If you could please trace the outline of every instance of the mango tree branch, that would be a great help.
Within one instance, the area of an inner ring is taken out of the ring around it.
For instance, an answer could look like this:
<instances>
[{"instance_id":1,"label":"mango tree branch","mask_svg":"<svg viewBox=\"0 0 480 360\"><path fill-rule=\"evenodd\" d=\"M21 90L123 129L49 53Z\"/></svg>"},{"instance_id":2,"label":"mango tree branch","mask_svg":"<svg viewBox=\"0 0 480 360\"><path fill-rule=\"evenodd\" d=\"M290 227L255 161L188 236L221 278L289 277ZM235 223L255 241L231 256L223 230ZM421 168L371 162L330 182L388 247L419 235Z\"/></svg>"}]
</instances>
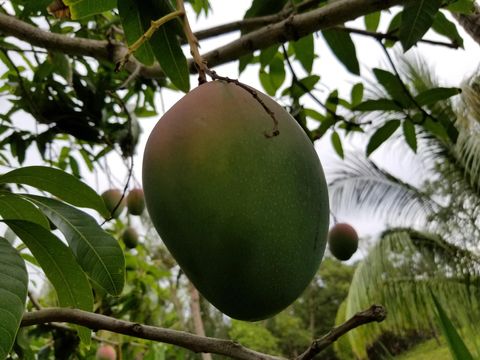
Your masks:
<instances>
[{"instance_id":1,"label":"mango tree branch","mask_svg":"<svg viewBox=\"0 0 480 360\"><path fill-rule=\"evenodd\" d=\"M242 360L286 360L282 358L258 352L242 346L234 341L200 336L185 332L135 323L77 309L61 308L46 308L41 310L25 313L21 323L21 327L57 322L65 322L84 326L96 330L108 330L119 334L176 345L198 353L212 353ZM358 313L342 325L334 328L326 335L314 341L304 353L298 357L298 360L309 360L337 340L340 336L357 327L374 321L379 322L385 320L386 312L382 306L374 305L369 309Z\"/></svg>"},{"instance_id":2,"label":"mango tree branch","mask_svg":"<svg viewBox=\"0 0 480 360\"><path fill-rule=\"evenodd\" d=\"M327 334L320 338L313 341L309 348L302 354L295 360L309 360L336 341L340 337L355 328L368 323L375 322L382 322L386 317L386 311L383 306L373 305L368 309L358 313L344 323L330 330Z\"/></svg>"},{"instance_id":3,"label":"mango tree branch","mask_svg":"<svg viewBox=\"0 0 480 360\"><path fill-rule=\"evenodd\" d=\"M280 360L281 358L261 353L255 351L244 347L230 340L219 339L200 336L185 332L145 325L117 319L103 315L76 309L62 308L47 308L37 311L25 313L21 325L22 327L53 322L66 322L84 326L96 330L108 330L119 334L176 345L198 353L213 353L243 360Z\"/></svg>"},{"instance_id":4,"label":"mango tree branch","mask_svg":"<svg viewBox=\"0 0 480 360\"><path fill-rule=\"evenodd\" d=\"M295 40L310 33L340 24L372 12L390 8L403 3L407 0L338 0L324 6L301 14L293 15L282 21L269 25L247 34L232 42L203 55L204 60L212 67L236 60L241 56L251 53L256 50L266 48L275 44L280 44L290 40ZM108 60L116 63L126 54L127 49L122 43L79 38L50 32L33 26L11 16L0 13L0 32L5 36L13 36L32 45L54 51L59 51L68 55L79 56L90 56L100 60ZM140 65L139 76L150 78L164 77L163 71L157 66L147 67L139 64L133 59L125 65L128 70L132 71ZM190 68L192 72L196 72L196 68L190 60Z\"/></svg>"}]
</instances>

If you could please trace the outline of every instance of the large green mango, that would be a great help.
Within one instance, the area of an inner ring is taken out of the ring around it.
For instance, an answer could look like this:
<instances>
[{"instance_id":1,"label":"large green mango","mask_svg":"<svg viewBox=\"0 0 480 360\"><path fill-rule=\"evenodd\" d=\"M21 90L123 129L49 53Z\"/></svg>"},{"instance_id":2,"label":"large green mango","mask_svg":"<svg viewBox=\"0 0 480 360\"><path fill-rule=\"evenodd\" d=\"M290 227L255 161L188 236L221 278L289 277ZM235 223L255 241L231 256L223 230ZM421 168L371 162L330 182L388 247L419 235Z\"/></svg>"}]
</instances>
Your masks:
<instances>
[{"instance_id":1,"label":"large green mango","mask_svg":"<svg viewBox=\"0 0 480 360\"><path fill-rule=\"evenodd\" d=\"M145 151L143 165L143 184L148 212L162 239L187 276L204 296L217 308L231 317L243 320L260 320L276 314L290 304L301 294L316 272L324 254L329 218L328 195L324 174L317 155L311 142L296 121L277 103L262 93L254 92L274 114L278 124L279 135L271 137L265 135L272 132L274 122L262 105L250 92L232 83L213 81L200 86L186 95L161 118L150 135Z\"/></svg>"}]
</instances>

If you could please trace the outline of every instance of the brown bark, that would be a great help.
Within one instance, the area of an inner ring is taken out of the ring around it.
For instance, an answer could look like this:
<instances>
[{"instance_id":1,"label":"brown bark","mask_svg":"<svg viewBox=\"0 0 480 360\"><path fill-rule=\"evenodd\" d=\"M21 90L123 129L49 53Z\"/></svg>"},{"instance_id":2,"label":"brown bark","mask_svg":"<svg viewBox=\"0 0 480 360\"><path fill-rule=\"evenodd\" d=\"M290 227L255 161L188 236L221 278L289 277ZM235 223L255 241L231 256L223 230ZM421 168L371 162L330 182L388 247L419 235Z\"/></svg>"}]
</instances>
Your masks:
<instances>
[{"instance_id":1,"label":"brown bark","mask_svg":"<svg viewBox=\"0 0 480 360\"><path fill-rule=\"evenodd\" d=\"M480 6L475 3L475 9L473 13L468 15L460 14L453 14L455 18L458 22L473 39L480 45Z\"/></svg>"},{"instance_id":2,"label":"brown bark","mask_svg":"<svg viewBox=\"0 0 480 360\"><path fill-rule=\"evenodd\" d=\"M198 291L190 281L189 283L190 303L190 307L194 326L194 330L195 334L204 337L206 336L205 332L204 325L201 315L200 302L200 295ZM202 360L212 360L211 354L207 353L202 353Z\"/></svg>"}]
</instances>

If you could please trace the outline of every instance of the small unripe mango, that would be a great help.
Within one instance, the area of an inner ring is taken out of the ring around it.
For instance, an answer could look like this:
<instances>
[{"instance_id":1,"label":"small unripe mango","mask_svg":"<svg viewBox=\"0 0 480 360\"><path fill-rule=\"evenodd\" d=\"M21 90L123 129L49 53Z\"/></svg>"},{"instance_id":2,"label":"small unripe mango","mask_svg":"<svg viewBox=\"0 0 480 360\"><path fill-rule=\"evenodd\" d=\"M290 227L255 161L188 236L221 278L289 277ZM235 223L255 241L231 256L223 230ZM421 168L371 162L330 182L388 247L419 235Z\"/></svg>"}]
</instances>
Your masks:
<instances>
[{"instance_id":1,"label":"small unripe mango","mask_svg":"<svg viewBox=\"0 0 480 360\"><path fill-rule=\"evenodd\" d=\"M328 239L329 250L338 260L345 261L351 258L351 257L356 251L358 247L358 235L354 228L350 225L345 223L338 223L333 226L329 232Z\"/></svg>"},{"instance_id":2,"label":"small unripe mango","mask_svg":"<svg viewBox=\"0 0 480 360\"><path fill-rule=\"evenodd\" d=\"M99 360L116 360L116 352L114 348L110 345L100 345L100 346L97 350L96 355L96 359Z\"/></svg>"},{"instance_id":3,"label":"small unripe mango","mask_svg":"<svg viewBox=\"0 0 480 360\"><path fill-rule=\"evenodd\" d=\"M212 81L199 86L181 99L159 120L150 136L145 149L143 167L143 185L147 208L153 223L170 252L197 289L217 308L231 317L243 320L260 320L274 315L289 305L300 295L316 273L324 253L329 219L328 196L325 178L319 159L310 140L289 113L267 96L256 90L248 91L238 85L221 81ZM274 137L274 121L259 100L274 114L279 133Z\"/></svg>"},{"instance_id":4,"label":"small unripe mango","mask_svg":"<svg viewBox=\"0 0 480 360\"><path fill-rule=\"evenodd\" d=\"M130 191L127 196L126 200L128 212L133 215L141 215L143 212L145 208L145 202L143 190L139 188L135 188Z\"/></svg>"},{"instance_id":5,"label":"small unripe mango","mask_svg":"<svg viewBox=\"0 0 480 360\"><path fill-rule=\"evenodd\" d=\"M110 189L106 191L101 195L108 210L112 216L114 218L118 218L118 217L121 213L125 207L125 199L122 199L122 200L116 209L114 214L112 213L122 197L122 191L118 189Z\"/></svg>"},{"instance_id":6,"label":"small unripe mango","mask_svg":"<svg viewBox=\"0 0 480 360\"><path fill-rule=\"evenodd\" d=\"M127 248L131 249L135 248L138 244L139 238L137 231L132 227L127 227L122 234L122 240Z\"/></svg>"}]
</instances>

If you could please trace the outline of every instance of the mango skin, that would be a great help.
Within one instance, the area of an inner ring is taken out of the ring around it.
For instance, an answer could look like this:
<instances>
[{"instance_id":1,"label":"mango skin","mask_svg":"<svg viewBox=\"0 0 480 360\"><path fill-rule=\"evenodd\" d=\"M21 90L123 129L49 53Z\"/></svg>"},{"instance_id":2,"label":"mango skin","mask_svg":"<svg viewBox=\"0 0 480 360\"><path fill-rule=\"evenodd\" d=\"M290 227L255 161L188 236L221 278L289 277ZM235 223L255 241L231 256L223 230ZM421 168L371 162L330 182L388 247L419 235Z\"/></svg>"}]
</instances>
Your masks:
<instances>
[{"instance_id":1,"label":"mango skin","mask_svg":"<svg viewBox=\"0 0 480 360\"><path fill-rule=\"evenodd\" d=\"M333 226L329 232L328 239L328 244L330 252L339 260L344 261L349 260L353 254L357 251L358 245L358 235L356 231L351 225L344 223L338 223Z\"/></svg>"},{"instance_id":2,"label":"mango skin","mask_svg":"<svg viewBox=\"0 0 480 360\"><path fill-rule=\"evenodd\" d=\"M143 185L147 208L153 223L162 239L187 276L207 300L224 313L235 319L254 321L272 316L291 304L303 291L316 273L324 253L329 223L329 211L327 187L322 167L312 144L299 125L282 107L265 95L257 91L258 95L274 114L278 122L279 135L271 138L264 136L274 128L272 119L261 105L249 92L232 83L214 81L202 85L189 93L177 103L158 121L147 142L143 163Z\"/></svg>"}]
</instances>

